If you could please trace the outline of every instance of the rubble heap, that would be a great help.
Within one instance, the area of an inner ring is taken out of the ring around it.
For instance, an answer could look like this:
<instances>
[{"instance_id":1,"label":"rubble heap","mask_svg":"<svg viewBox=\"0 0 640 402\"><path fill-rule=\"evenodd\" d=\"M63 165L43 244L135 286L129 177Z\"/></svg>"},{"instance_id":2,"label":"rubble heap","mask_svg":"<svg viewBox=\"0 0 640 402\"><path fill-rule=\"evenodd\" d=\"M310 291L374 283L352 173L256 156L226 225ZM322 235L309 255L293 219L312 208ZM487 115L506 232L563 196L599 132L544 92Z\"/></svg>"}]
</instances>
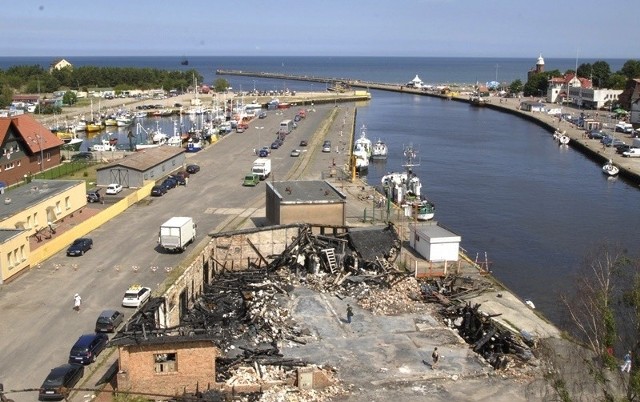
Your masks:
<instances>
[{"instance_id":1,"label":"rubble heap","mask_svg":"<svg viewBox=\"0 0 640 402\"><path fill-rule=\"evenodd\" d=\"M445 318L450 327L455 328L463 339L472 346L474 351L484 358L494 369L505 369L514 362L511 357L517 357L522 363L531 360L533 355L529 347L517 338L515 334L508 330L500 327L492 318L497 315L489 315L480 311L480 304L471 305L468 303L464 305L445 307L441 313Z\"/></svg>"}]
</instances>

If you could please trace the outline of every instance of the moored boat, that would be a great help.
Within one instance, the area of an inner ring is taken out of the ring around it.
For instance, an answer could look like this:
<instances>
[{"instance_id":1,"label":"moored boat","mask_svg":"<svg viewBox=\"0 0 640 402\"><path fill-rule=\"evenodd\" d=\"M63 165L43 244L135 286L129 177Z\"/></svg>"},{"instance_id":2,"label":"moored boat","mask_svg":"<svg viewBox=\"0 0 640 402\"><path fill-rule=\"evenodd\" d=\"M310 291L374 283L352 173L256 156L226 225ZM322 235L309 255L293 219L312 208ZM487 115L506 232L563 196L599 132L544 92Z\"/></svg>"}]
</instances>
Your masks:
<instances>
[{"instance_id":1,"label":"moored boat","mask_svg":"<svg viewBox=\"0 0 640 402\"><path fill-rule=\"evenodd\" d=\"M419 178L413 172L413 167L418 166L417 157L417 153L412 146L407 146L404 150L405 163L403 164L404 172L392 173L383 176L381 180L384 192L389 199L404 210L404 215L422 221L433 219L435 215L435 205L421 194L422 185Z\"/></svg>"},{"instance_id":2,"label":"moored boat","mask_svg":"<svg viewBox=\"0 0 640 402\"><path fill-rule=\"evenodd\" d=\"M65 150L75 151L79 151L81 144L82 146L83 140L79 138L74 136L74 137L67 139L63 139L64 143L61 148Z\"/></svg>"},{"instance_id":3,"label":"moored boat","mask_svg":"<svg viewBox=\"0 0 640 402\"><path fill-rule=\"evenodd\" d=\"M614 165L612 160L609 160L607 163L602 166L602 169L603 173L609 176L614 176L618 175L619 171L618 167Z\"/></svg>"},{"instance_id":4,"label":"moored boat","mask_svg":"<svg viewBox=\"0 0 640 402\"><path fill-rule=\"evenodd\" d=\"M386 160L388 155L388 148L386 144L380 139L378 139L373 145L372 149L371 158L373 160Z\"/></svg>"},{"instance_id":5,"label":"moored boat","mask_svg":"<svg viewBox=\"0 0 640 402\"><path fill-rule=\"evenodd\" d=\"M366 137L366 127L363 125L361 129L361 133L359 138L354 142L354 148L352 153L355 159L355 166L356 170L360 173L364 173L368 171L369 161L371 157L372 147L371 141Z\"/></svg>"}]
</instances>

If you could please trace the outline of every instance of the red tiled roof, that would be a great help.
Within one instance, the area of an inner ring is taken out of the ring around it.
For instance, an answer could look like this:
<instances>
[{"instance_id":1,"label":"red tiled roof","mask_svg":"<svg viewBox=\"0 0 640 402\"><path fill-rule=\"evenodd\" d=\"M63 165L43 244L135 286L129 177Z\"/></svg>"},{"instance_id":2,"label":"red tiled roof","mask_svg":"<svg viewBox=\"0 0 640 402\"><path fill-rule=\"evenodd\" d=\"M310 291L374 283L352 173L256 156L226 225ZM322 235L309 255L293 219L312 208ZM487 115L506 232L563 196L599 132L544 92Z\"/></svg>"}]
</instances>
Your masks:
<instances>
[{"instance_id":1,"label":"red tiled roof","mask_svg":"<svg viewBox=\"0 0 640 402\"><path fill-rule=\"evenodd\" d=\"M15 116L0 118L0 142L3 142L12 124L18 135L23 138L26 145L32 153L40 152L41 148L44 150L60 147L64 142L34 118L28 114L24 114Z\"/></svg>"}]
</instances>

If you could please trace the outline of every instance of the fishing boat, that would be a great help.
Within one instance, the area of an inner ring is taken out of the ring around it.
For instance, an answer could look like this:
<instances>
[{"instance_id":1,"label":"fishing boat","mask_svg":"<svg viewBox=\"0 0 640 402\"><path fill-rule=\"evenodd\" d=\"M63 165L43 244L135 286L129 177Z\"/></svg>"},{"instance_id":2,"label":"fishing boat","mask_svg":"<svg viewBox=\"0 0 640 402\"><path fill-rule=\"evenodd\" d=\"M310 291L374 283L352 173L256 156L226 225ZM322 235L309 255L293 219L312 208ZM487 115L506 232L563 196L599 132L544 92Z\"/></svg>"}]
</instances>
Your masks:
<instances>
[{"instance_id":1,"label":"fishing boat","mask_svg":"<svg viewBox=\"0 0 640 402\"><path fill-rule=\"evenodd\" d=\"M78 138L77 136L73 136L73 137L63 139L64 143L61 148L65 150L75 151L79 151L80 147L83 143L83 139Z\"/></svg>"},{"instance_id":2,"label":"fishing boat","mask_svg":"<svg viewBox=\"0 0 640 402\"><path fill-rule=\"evenodd\" d=\"M386 144L380 139L378 139L373 145L372 150L371 159L375 161L378 160L386 160L388 155L388 148Z\"/></svg>"},{"instance_id":3,"label":"fishing boat","mask_svg":"<svg viewBox=\"0 0 640 402\"><path fill-rule=\"evenodd\" d=\"M602 166L602 169L603 173L609 176L614 176L618 175L619 171L618 167L614 165L612 160L608 160L608 162Z\"/></svg>"},{"instance_id":4,"label":"fishing boat","mask_svg":"<svg viewBox=\"0 0 640 402\"><path fill-rule=\"evenodd\" d=\"M117 150L115 144L110 141L112 140L106 139L102 139L100 143L98 144L94 144L91 148L92 151L97 152L105 152L113 151Z\"/></svg>"},{"instance_id":5,"label":"fishing boat","mask_svg":"<svg viewBox=\"0 0 640 402\"><path fill-rule=\"evenodd\" d=\"M125 116L119 116L115 118L116 122L116 125L119 127L126 127L130 126L133 122L133 119L129 117Z\"/></svg>"},{"instance_id":6,"label":"fishing boat","mask_svg":"<svg viewBox=\"0 0 640 402\"><path fill-rule=\"evenodd\" d=\"M425 221L433 219L435 215L435 205L421 194L422 185L419 178L413 172L413 168L419 165L417 158L417 151L410 145L404 148L404 156L405 160L403 164L404 171L397 173L390 173L382 177L381 181L386 197L403 209L405 216L413 218L420 221Z\"/></svg>"},{"instance_id":7,"label":"fishing boat","mask_svg":"<svg viewBox=\"0 0 640 402\"><path fill-rule=\"evenodd\" d=\"M360 173L365 173L368 171L369 161L371 157L372 153L372 144L370 140L366 137L366 127L363 125L361 129L360 137L354 142L354 148L352 153L355 159L355 166L356 170Z\"/></svg>"},{"instance_id":8,"label":"fishing boat","mask_svg":"<svg viewBox=\"0 0 640 402\"><path fill-rule=\"evenodd\" d=\"M186 150L186 152L197 152L201 150L202 148L202 142L200 138L190 138L187 143Z\"/></svg>"}]
</instances>

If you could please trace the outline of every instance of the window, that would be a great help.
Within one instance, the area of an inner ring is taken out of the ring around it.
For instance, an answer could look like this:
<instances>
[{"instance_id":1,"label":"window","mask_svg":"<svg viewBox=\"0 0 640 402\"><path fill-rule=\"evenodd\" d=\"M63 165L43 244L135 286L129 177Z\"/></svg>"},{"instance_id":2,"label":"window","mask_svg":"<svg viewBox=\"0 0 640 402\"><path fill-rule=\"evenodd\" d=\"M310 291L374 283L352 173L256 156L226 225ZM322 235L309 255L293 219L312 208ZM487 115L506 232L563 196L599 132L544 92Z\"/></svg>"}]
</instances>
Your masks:
<instances>
[{"instance_id":1,"label":"window","mask_svg":"<svg viewBox=\"0 0 640 402\"><path fill-rule=\"evenodd\" d=\"M51 159L51 155L49 151L48 153L47 151L46 156L47 161L50 161Z\"/></svg>"},{"instance_id":2,"label":"window","mask_svg":"<svg viewBox=\"0 0 640 402\"><path fill-rule=\"evenodd\" d=\"M38 217L38 213L36 212L34 212L34 227L35 227L39 226Z\"/></svg>"},{"instance_id":3,"label":"window","mask_svg":"<svg viewBox=\"0 0 640 402\"><path fill-rule=\"evenodd\" d=\"M71 208L70 199L70 197L68 196L66 197L65 198L65 207L67 210Z\"/></svg>"},{"instance_id":4,"label":"window","mask_svg":"<svg viewBox=\"0 0 640 402\"><path fill-rule=\"evenodd\" d=\"M177 368L176 353L165 353L163 354L154 354L154 358L155 372L158 373L162 373L177 372Z\"/></svg>"},{"instance_id":5,"label":"window","mask_svg":"<svg viewBox=\"0 0 640 402\"><path fill-rule=\"evenodd\" d=\"M25 261L26 258L25 253L25 247L26 246L22 245L20 247L20 261Z\"/></svg>"},{"instance_id":6,"label":"window","mask_svg":"<svg viewBox=\"0 0 640 402\"><path fill-rule=\"evenodd\" d=\"M60 201L56 201L56 205L55 208L56 214L59 214L61 212L60 205Z\"/></svg>"},{"instance_id":7,"label":"window","mask_svg":"<svg viewBox=\"0 0 640 402\"><path fill-rule=\"evenodd\" d=\"M29 229L31 228L31 216L27 216L26 228Z\"/></svg>"}]
</instances>

